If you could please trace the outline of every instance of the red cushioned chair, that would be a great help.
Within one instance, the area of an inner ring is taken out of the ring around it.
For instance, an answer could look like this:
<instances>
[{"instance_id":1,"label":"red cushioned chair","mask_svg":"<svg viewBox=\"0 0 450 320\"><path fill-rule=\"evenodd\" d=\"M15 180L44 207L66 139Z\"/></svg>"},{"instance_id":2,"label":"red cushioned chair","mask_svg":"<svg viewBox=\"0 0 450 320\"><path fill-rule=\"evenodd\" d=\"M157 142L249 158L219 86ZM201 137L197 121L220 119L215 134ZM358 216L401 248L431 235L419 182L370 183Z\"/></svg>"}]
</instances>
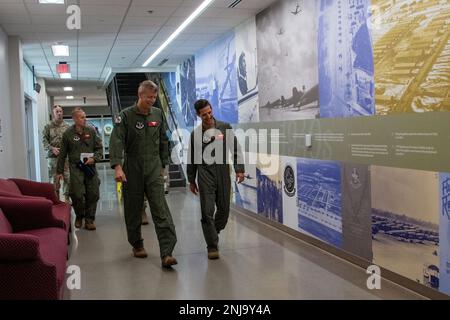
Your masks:
<instances>
[{"instance_id":1,"label":"red cushioned chair","mask_svg":"<svg viewBox=\"0 0 450 320\"><path fill-rule=\"evenodd\" d=\"M53 203L49 200L41 199L0 197L0 299L63 299L64 285L68 248L66 244L67 234L62 221L56 218L52 213Z\"/></svg>"},{"instance_id":2,"label":"red cushioned chair","mask_svg":"<svg viewBox=\"0 0 450 320\"><path fill-rule=\"evenodd\" d=\"M0 196L18 198L16 197L25 198L32 198L36 197L48 199L52 202L52 211L55 218L62 221L66 230L70 233L71 227L71 206L59 200L56 195L53 184L47 183L37 182L21 179L0 179Z\"/></svg>"}]
</instances>

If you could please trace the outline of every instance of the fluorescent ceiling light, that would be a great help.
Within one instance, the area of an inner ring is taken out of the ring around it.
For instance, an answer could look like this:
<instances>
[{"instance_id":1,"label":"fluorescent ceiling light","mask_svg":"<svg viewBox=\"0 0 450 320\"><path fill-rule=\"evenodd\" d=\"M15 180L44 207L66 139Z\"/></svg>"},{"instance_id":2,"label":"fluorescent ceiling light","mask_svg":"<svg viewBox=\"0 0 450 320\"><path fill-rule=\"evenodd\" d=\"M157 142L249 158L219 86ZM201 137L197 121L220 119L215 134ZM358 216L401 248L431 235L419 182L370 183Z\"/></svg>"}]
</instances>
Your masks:
<instances>
[{"instance_id":1,"label":"fluorescent ceiling light","mask_svg":"<svg viewBox=\"0 0 450 320\"><path fill-rule=\"evenodd\" d=\"M42 4L64 4L64 0L39 0L39 3Z\"/></svg>"},{"instance_id":2,"label":"fluorescent ceiling light","mask_svg":"<svg viewBox=\"0 0 450 320\"><path fill-rule=\"evenodd\" d=\"M61 79L71 79L71 73L61 73L60 76Z\"/></svg>"},{"instance_id":3,"label":"fluorescent ceiling light","mask_svg":"<svg viewBox=\"0 0 450 320\"><path fill-rule=\"evenodd\" d=\"M73 91L73 87L63 87L63 90L66 91Z\"/></svg>"},{"instance_id":4,"label":"fluorescent ceiling light","mask_svg":"<svg viewBox=\"0 0 450 320\"><path fill-rule=\"evenodd\" d=\"M74 99L74 96L66 96L67 101L68 100L70 100Z\"/></svg>"},{"instance_id":5,"label":"fluorescent ceiling light","mask_svg":"<svg viewBox=\"0 0 450 320\"><path fill-rule=\"evenodd\" d=\"M69 46L65 45L58 44L56 45L52 45L52 50L53 54L55 57L62 56L69 56Z\"/></svg>"},{"instance_id":6,"label":"fluorescent ceiling light","mask_svg":"<svg viewBox=\"0 0 450 320\"><path fill-rule=\"evenodd\" d=\"M184 30L187 26L203 12L214 0L205 0L181 25L177 28L161 46L146 60L142 66L145 67L171 42Z\"/></svg>"}]
</instances>

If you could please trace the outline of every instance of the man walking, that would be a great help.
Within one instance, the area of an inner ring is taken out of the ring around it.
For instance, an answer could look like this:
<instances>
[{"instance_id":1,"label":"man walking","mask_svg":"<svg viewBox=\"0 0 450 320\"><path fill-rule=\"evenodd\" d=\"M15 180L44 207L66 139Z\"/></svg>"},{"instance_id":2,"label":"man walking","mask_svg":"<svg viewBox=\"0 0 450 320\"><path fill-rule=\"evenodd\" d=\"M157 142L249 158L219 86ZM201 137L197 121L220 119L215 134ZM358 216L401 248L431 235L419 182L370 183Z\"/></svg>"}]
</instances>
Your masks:
<instances>
[{"instance_id":1,"label":"man walking","mask_svg":"<svg viewBox=\"0 0 450 320\"><path fill-rule=\"evenodd\" d=\"M69 128L69 124L63 120L63 110L61 106L55 105L52 111L53 115L51 123L46 124L43 130L43 137L42 139L44 148L47 152L48 166L48 173L50 182L54 185L58 199L59 200L61 184L55 180L57 161L60 151L63 133ZM64 199L66 203L70 203L69 196L69 166L67 160L65 162L63 176L63 189Z\"/></svg>"},{"instance_id":2,"label":"man walking","mask_svg":"<svg viewBox=\"0 0 450 320\"><path fill-rule=\"evenodd\" d=\"M82 228L83 219L85 219L85 228L88 230L95 230L95 217L97 205L99 198L99 189L100 181L94 164L102 159L103 151L102 142L100 138L96 133L94 128L86 125L86 113L80 108L75 108L71 115L75 124L67 129L63 135L61 148L57 164L57 178L58 182L62 178L65 159L68 155L70 172L70 182L69 193L72 200L72 204L76 215L75 228Z\"/></svg>"},{"instance_id":3,"label":"man walking","mask_svg":"<svg viewBox=\"0 0 450 320\"><path fill-rule=\"evenodd\" d=\"M245 169L243 164L241 150L236 138L232 132L230 124L216 120L213 115L212 107L208 101L204 99L199 99L194 105L197 116L201 118L202 122L191 134L188 157L187 172L191 192L196 195L200 193L201 214L202 216L201 221L204 237L207 245L208 259L219 259L218 245L219 239L218 235L225 227L228 221L230 206L231 181L230 176L230 166L227 161L229 152L233 157L233 163L236 176L236 182L241 183L244 179L244 175ZM227 142L227 138L233 140L228 142L233 145L233 149L228 148ZM211 154L204 151L212 151ZM198 186L196 182L197 177Z\"/></svg>"},{"instance_id":4,"label":"man walking","mask_svg":"<svg viewBox=\"0 0 450 320\"><path fill-rule=\"evenodd\" d=\"M133 255L138 258L147 258L147 253L144 248L141 230L144 193L148 200L152 217L159 242L162 267L169 268L173 265L177 264L177 260L171 255L177 241L176 234L170 211L166 202L164 194L163 168L168 164L169 155L165 121L161 110L153 106L157 98L158 88L152 81L146 80L141 83L138 89L138 101L132 106L122 111L116 120L110 141L110 162L115 171L115 181L123 183L124 211L128 240L133 248Z\"/></svg>"}]
</instances>

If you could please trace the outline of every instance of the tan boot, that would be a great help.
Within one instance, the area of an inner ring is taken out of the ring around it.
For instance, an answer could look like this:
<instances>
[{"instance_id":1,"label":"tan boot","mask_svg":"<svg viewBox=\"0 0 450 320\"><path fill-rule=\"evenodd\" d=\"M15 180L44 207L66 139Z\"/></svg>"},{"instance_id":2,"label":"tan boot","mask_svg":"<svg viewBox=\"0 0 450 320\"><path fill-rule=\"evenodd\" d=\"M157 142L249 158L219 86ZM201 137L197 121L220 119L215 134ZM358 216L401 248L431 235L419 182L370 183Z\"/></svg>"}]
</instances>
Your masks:
<instances>
[{"instance_id":1,"label":"tan boot","mask_svg":"<svg viewBox=\"0 0 450 320\"><path fill-rule=\"evenodd\" d=\"M81 228L83 223L83 218L76 218L75 223L75 228Z\"/></svg>"},{"instance_id":2,"label":"tan boot","mask_svg":"<svg viewBox=\"0 0 450 320\"><path fill-rule=\"evenodd\" d=\"M145 210L142 210L142 225L148 225L149 223L146 212Z\"/></svg>"},{"instance_id":3,"label":"tan boot","mask_svg":"<svg viewBox=\"0 0 450 320\"><path fill-rule=\"evenodd\" d=\"M140 248L133 248L133 253L134 257L139 258L147 258L147 254L145 249L142 247Z\"/></svg>"},{"instance_id":4,"label":"tan boot","mask_svg":"<svg viewBox=\"0 0 450 320\"><path fill-rule=\"evenodd\" d=\"M209 249L208 252L208 259L214 260L215 259L219 259L219 251L216 249Z\"/></svg>"},{"instance_id":5,"label":"tan boot","mask_svg":"<svg viewBox=\"0 0 450 320\"><path fill-rule=\"evenodd\" d=\"M86 221L85 224L85 228L88 230L93 231L91 230L96 230L96 227L93 221Z\"/></svg>"},{"instance_id":6,"label":"tan boot","mask_svg":"<svg viewBox=\"0 0 450 320\"><path fill-rule=\"evenodd\" d=\"M162 267L167 268L171 268L172 265L176 265L177 264L177 260L173 257L171 255L167 255L162 258Z\"/></svg>"}]
</instances>

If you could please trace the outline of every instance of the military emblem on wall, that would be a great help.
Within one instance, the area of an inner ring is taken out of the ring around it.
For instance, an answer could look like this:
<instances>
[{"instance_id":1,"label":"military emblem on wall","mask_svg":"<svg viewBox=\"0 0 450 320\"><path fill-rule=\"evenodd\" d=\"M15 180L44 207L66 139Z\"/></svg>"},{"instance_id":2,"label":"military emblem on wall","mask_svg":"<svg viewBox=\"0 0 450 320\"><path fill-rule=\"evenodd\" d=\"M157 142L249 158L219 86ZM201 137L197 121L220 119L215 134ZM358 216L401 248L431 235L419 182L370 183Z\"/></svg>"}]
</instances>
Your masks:
<instances>
[{"instance_id":1,"label":"military emblem on wall","mask_svg":"<svg viewBox=\"0 0 450 320\"><path fill-rule=\"evenodd\" d=\"M289 165L288 164L285 168L284 173L284 191L289 197L293 197L295 194L295 177L293 168Z\"/></svg>"}]
</instances>

